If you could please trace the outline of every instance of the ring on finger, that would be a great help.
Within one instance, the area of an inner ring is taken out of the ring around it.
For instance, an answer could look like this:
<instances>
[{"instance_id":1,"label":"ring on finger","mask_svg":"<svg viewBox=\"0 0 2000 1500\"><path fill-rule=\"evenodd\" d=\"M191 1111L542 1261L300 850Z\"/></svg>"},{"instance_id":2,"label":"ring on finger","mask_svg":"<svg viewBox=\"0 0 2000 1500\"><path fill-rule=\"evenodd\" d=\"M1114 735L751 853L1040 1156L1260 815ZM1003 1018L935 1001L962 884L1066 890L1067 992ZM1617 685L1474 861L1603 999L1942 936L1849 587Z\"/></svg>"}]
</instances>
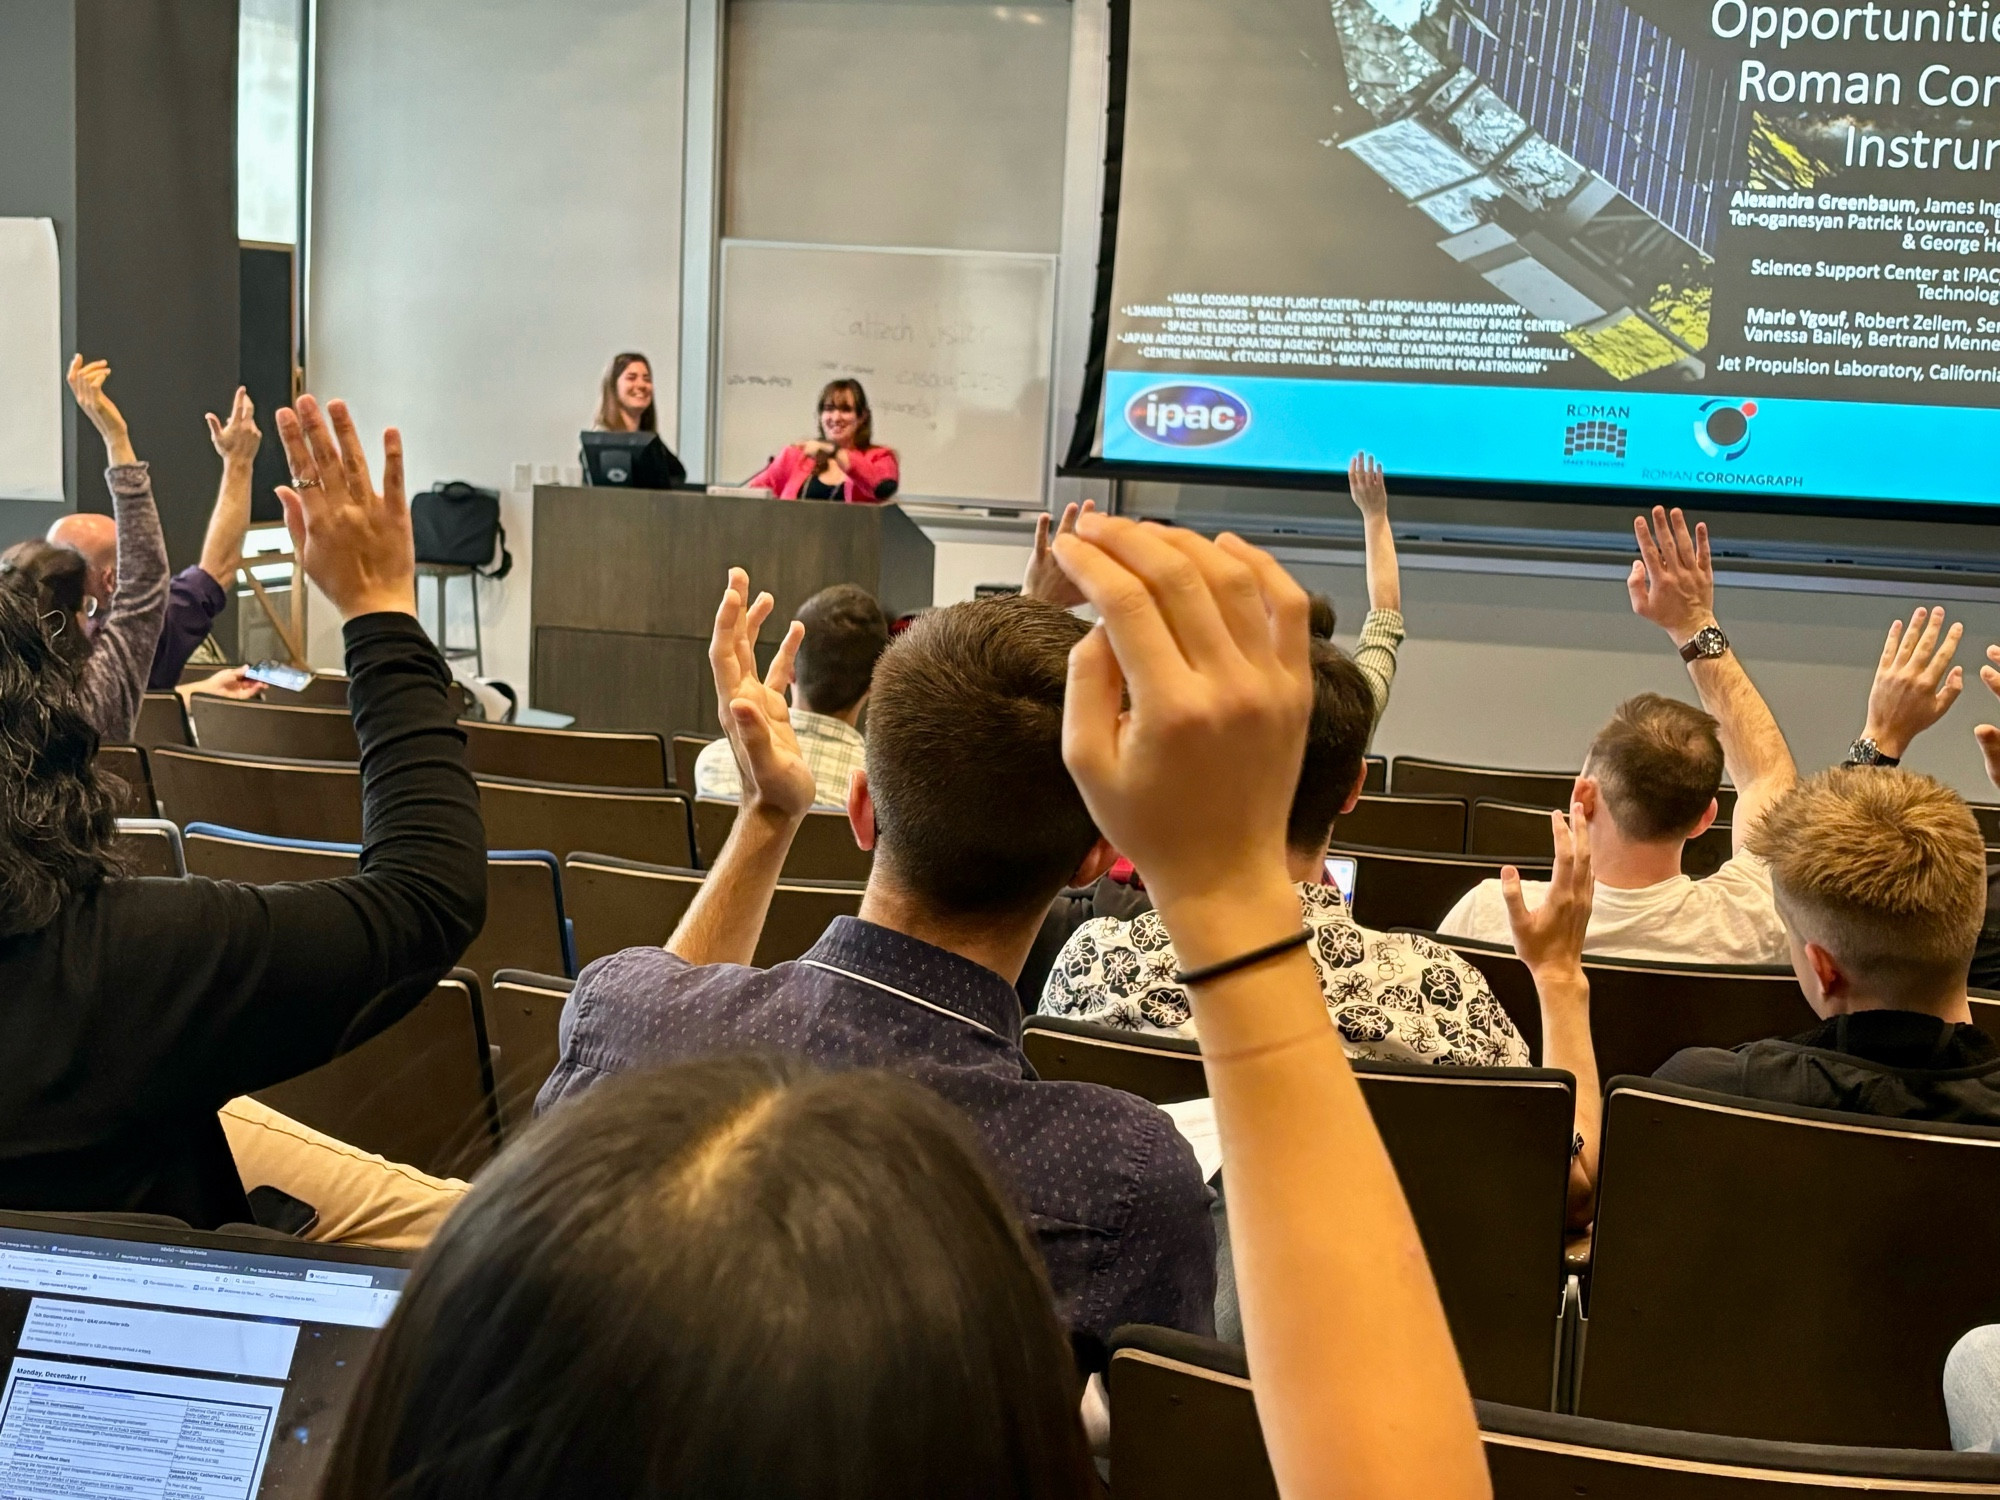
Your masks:
<instances>
[{"instance_id":1,"label":"ring on finger","mask_svg":"<svg viewBox=\"0 0 2000 1500\"><path fill-rule=\"evenodd\" d=\"M312 487L323 487L323 481L318 478L301 478L294 476L291 481L292 486L297 489L302 489Z\"/></svg>"}]
</instances>

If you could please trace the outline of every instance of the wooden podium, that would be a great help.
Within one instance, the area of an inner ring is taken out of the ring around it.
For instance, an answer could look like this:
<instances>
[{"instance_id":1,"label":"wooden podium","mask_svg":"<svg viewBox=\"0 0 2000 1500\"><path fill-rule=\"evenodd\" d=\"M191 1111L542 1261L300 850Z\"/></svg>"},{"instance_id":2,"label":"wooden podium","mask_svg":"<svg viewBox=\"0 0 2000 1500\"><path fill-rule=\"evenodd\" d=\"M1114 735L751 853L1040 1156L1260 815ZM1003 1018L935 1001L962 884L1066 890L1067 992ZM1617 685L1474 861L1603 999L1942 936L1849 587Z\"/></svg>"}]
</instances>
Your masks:
<instances>
[{"instance_id":1,"label":"wooden podium","mask_svg":"<svg viewBox=\"0 0 2000 1500\"><path fill-rule=\"evenodd\" d=\"M534 492L532 607L532 703L575 716L580 727L720 732L706 648L729 566L747 568L753 593L769 590L777 605L760 636L759 662L767 662L799 605L819 589L838 583L855 583L875 594L891 619L933 603L933 546L899 506L753 499L686 492L539 485Z\"/></svg>"}]
</instances>

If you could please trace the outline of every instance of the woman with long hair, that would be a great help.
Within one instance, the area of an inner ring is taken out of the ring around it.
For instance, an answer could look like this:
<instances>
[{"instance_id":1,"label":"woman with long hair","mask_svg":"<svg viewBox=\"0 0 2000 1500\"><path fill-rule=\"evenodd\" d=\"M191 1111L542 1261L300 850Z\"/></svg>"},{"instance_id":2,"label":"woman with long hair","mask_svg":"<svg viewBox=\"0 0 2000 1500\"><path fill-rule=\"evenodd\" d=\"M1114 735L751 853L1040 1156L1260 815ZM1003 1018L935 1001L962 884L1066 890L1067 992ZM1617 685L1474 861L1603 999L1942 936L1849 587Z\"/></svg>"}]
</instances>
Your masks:
<instances>
[{"instance_id":1,"label":"woman with long hair","mask_svg":"<svg viewBox=\"0 0 2000 1500\"><path fill-rule=\"evenodd\" d=\"M891 499L899 486L899 466L894 450L873 444L872 413L860 382L844 378L827 383L818 397L817 436L787 447L746 483L748 487L768 488L781 498L875 503Z\"/></svg>"},{"instance_id":2,"label":"woman with long hair","mask_svg":"<svg viewBox=\"0 0 2000 1500\"><path fill-rule=\"evenodd\" d=\"M102 556L94 560L75 546L25 541L0 554L0 586L23 593L50 620L51 648L82 664L80 703L87 720L105 740L126 741L133 734L168 602L168 558L146 464L136 457L122 413L104 389L111 372L106 361L84 362L80 354L73 357L67 378L78 405L102 437L107 455L106 481L113 498L116 531L97 539L106 529L101 517L65 518Z\"/></svg>"},{"instance_id":3,"label":"woman with long hair","mask_svg":"<svg viewBox=\"0 0 2000 1500\"><path fill-rule=\"evenodd\" d=\"M1079 1382L1038 1261L966 1123L927 1090L882 1072L817 1073L796 1060L743 1056L618 1076L551 1113L491 1166L430 1246L376 1348L331 1460L321 1500L624 1500L683 1495L715 1500L1020 1500L1078 1500L1098 1492L1079 1415Z\"/></svg>"},{"instance_id":4,"label":"woman with long hair","mask_svg":"<svg viewBox=\"0 0 2000 1500\"><path fill-rule=\"evenodd\" d=\"M602 381L599 404L593 426L594 430L615 432L626 431L657 432L657 418L654 385L650 361L644 354L627 351L614 356Z\"/></svg>"}]
</instances>

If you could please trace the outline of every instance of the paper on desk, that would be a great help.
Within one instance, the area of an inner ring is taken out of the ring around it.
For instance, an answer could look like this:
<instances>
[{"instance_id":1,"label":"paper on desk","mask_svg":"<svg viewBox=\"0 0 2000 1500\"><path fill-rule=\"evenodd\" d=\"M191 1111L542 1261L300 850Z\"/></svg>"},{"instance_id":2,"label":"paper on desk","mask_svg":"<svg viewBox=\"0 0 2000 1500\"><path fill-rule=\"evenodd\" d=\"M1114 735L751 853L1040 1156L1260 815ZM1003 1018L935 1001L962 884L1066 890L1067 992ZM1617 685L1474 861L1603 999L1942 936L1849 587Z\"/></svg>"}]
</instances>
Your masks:
<instances>
[{"instance_id":1,"label":"paper on desk","mask_svg":"<svg viewBox=\"0 0 2000 1500\"><path fill-rule=\"evenodd\" d=\"M1160 1106L1168 1115L1195 1153L1204 1181L1212 1180L1223 1164L1222 1148L1217 1128L1212 1099L1204 1097Z\"/></svg>"}]
</instances>

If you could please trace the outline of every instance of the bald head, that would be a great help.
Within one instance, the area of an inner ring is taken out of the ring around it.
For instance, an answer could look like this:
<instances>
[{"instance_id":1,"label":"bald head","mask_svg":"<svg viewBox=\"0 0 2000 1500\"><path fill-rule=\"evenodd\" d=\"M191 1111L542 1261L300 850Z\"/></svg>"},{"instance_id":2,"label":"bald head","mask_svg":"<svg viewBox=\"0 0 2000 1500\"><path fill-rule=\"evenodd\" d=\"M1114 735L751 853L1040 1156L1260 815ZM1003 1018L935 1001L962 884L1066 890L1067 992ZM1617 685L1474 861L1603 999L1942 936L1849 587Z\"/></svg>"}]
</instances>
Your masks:
<instances>
[{"instance_id":1,"label":"bald head","mask_svg":"<svg viewBox=\"0 0 2000 1500\"><path fill-rule=\"evenodd\" d=\"M97 599L100 609L107 608L116 589L117 540L116 525L112 517L96 513L78 512L60 518L49 529L45 538L52 544L71 548L83 556L88 566L88 595Z\"/></svg>"}]
</instances>

